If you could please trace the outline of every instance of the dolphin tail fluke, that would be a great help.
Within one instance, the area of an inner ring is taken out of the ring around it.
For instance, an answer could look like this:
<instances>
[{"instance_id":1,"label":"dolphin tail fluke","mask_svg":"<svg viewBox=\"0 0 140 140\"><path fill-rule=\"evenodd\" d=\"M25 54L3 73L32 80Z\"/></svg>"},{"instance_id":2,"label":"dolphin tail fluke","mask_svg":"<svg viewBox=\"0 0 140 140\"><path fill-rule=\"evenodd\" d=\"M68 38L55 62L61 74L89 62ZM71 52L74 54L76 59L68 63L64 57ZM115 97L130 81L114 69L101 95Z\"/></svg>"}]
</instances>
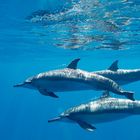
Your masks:
<instances>
[{"instance_id":1,"label":"dolphin tail fluke","mask_svg":"<svg viewBox=\"0 0 140 140\"><path fill-rule=\"evenodd\" d=\"M134 96L134 92L128 91L123 91L123 93L126 97L127 98L133 101L135 101Z\"/></svg>"},{"instance_id":2,"label":"dolphin tail fluke","mask_svg":"<svg viewBox=\"0 0 140 140\"><path fill-rule=\"evenodd\" d=\"M58 117L48 120L48 123L58 121L62 118L61 117Z\"/></svg>"}]
</instances>

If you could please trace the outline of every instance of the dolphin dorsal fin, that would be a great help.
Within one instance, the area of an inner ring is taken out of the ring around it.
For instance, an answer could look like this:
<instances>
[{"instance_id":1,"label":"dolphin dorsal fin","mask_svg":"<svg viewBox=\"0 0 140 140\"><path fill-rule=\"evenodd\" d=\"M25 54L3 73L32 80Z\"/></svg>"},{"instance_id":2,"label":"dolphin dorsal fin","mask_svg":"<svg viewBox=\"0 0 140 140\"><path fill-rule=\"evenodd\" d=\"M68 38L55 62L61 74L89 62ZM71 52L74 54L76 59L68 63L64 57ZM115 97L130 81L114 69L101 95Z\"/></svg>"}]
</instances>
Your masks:
<instances>
[{"instance_id":1,"label":"dolphin dorsal fin","mask_svg":"<svg viewBox=\"0 0 140 140\"><path fill-rule=\"evenodd\" d=\"M108 69L109 70L113 71L117 71L118 69L118 60L114 61Z\"/></svg>"},{"instance_id":2,"label":"dolphin dorsal fin","mask_svg":"<svg viewBox=\"0 0 140 140\"><path fill-rule=\"evenodd\" d=\"M80 59L81 58L76 58L78 59L75 59L66 67L72 69L77 69L77 65Z\"/></svg>"}]
</instances>

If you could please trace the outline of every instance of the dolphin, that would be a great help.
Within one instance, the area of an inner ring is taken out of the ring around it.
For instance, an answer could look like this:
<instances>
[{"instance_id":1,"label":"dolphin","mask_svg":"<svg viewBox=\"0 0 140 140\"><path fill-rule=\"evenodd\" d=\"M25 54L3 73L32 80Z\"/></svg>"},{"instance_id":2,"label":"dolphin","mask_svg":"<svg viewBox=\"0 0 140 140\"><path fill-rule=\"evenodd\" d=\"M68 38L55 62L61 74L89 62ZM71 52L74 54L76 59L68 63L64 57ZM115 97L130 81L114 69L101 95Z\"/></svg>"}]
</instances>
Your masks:
<instances>
[{"instance_id":1,"label":"dolphin","mask_svg":"<svg viewBox=\"0 0 140 140\"><path fill-rule=\"evenodd\" d=\"M133 101L126 99L113 98L108 96L103 96L99 98L84 104L79 105L71 108L60 114L58 117L48 120L48 122L53 122L58 121L67 122L76 123L82 128L89 131L93 131L96 129L95 125L100 123L112 122L113 121L118 120L134 115L140 115L140 101ZM93 123L94 125L92 125Z\"/></svg>"},{"instance_id":2,"label":"dolphin","mask_svg":"<svg viewBox=\"0 0 140 140\"><path fill-rule=\"evenodd\" d=\"M106 77L116 82L117 84L122 85L131 84L129 83L135 82L140 80L140 69L128 69L130 70L123 69L119 69L118 66L118 60L117 60L113 62L110 67L106 70L96 71L91 73L102 75L100 76L102 76Z\"/></svg>"},{"instance_id":3,"label":"dolphin","mask_svg":"<svg viewBox=\"0 0 140 140\"><path fill-rule=\"evenodd\" d=\"M126 91L122 90L117 83L110 79L93 73L88 72L83 70L77 69L77 64L80 59L79 58L74 60L67 66L67 68L49 71L47 72L41 73L35 76L29 78L24 82L20 84L15 85L14 87L24 87L38 90L41 94L52 97L58 98L58 96L54 93L57 92L75 91L80 90L99 90L108 92L110 91L116 94L125 96L129 99L134 100L133 93L134 92Z\"/></svg>"}]
</instances>

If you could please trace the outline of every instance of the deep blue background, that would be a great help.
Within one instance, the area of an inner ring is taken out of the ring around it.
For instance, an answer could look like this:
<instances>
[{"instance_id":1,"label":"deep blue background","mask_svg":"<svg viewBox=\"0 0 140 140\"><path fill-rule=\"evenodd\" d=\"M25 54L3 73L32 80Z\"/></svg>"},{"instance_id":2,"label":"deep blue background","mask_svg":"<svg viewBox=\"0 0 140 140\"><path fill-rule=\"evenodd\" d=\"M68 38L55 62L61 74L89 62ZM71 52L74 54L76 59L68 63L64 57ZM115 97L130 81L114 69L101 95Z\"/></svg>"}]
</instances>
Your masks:
<instances>
[{"instance_id":1,"label":"deep blue background","mask_svg":"<svg viewBox=\"0 0 140 140\"><path fill-rule=\"evenodd\" d=\"M48 124L47 120L56 116L67 108L90 100L100 95L102 93L93 91L58 93L60 97L59 99L54 99L40 95L39 92L26 89L19 89L13 88L13 85L24 80L28 77L38 73L54 69L64 68L72 59L80 57L81 59L79 64L79 68L91 71L106 69L114 60L118 59L120 68L140 68L140 51L139 44L135 45L129 45L128 49L120 50L102 50L102 49L93 51L87 50L72 50L55 47L51 41L51 37L55 36L55 32L49 35L47 40L35 33L33 35L34 29L40 33L43 32L43 28L37 27L24 22L24 18L32 12L39 9L48 9L53 11L58 10L63 8L66 2L65 0L13 0L0 0L0 90L0 140L53 140L57 139L66 140L77 140L94 139L103 140L101 139L116 140L126 139L129 140L140 140L140 116L133 116L116 122L101 124L96 126L97 130L93 133L85 131L75 124L59 123ZM135 91L135 98L140 100L139 86L140 82L138 82L122 87L128 90ZM71 8L71 2L66 6ZM137 5L140 2L135 1Z\"/></svg>"}]
</instances>

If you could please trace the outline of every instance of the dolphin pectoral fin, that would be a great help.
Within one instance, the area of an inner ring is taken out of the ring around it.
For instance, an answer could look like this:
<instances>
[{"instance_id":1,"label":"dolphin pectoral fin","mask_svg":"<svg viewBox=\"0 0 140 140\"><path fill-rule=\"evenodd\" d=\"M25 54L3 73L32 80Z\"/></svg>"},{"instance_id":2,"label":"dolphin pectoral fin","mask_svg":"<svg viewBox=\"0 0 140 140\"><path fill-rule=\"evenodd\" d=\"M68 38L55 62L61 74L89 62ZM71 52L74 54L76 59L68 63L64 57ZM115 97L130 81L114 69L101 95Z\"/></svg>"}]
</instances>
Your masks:
<instances>
[{"instance_id":1,"label":"dolphin pectoral fin","mask_svg":"<svg viewBox=\"0 0 140 140\"><path fill-rule=\"evenodd\" d=\"M77 120L77 122L80 126L82 128L86 130L91 131L91 132L95 130L96 128L90 124L86 122L81 120Z\"/></svg>"},{"instance_id":2,"label":"dolphin pectoral fin","mask_svg":"<svg viewBox=\"0 0 140 140\"><path fill-rule=\"evenodd\" d=\"M90 124L80 119L75 118L71 116L66 116L67 118L79 124L80 127L91 132L95 130L96 128Z\"/></svg>"},{"instance_id":3,"label":"dolphin pectoral fin","mask_svg":"<svg viewBox=\"0 0 140 140\"><path fill-rule=\"evenodd\" d=\"M135 101L134 96L134 92L128 91L123 91L123 93L126 97L127 98L133 101Z\"/></svg>"},{"instance_id":4,"label":"dolphin pectoral fin","mask_svg":"<svg viewBox=\"0 0 140 140\"><path fill-rule=\"evenodd\" d=\"M52 92L48 92L49 96L50 96L54 98L59 98L56 94Z\"/></svg>"},{"instance_id":5,"label":"dolphin pectoral fin","mask_svg":"<svg viewBox=\"0 0 140 140\"><path fill-rule=\"evenodd\" d=\"M38 89L41 94L47 96L53 97L54 98L58 98L58 96L52 92L45 90L47 89L42 89L40 88Z\"/></svg>"},{"instance_id":6,"label":"dolphin pectoral fin","mask_svg":"<svg viewBox=\"0 0 140 140\"><path fill-rule=\"evenodd\" d=\"M77 69L77 65L80 59L78 58L79 59L75 59L66 67L72 69Z\"/></svg>"},{"instance_id":7,"label":"dolphin pectoral fin","mask_svg":"<svg viewBox=\"0 0 140 140\"><path fill-rule=\"evenodd\" d=\"M109 70L113 71L117 71L118 69L118 60L114 61L108 69Z\"/></svg>"}]
</instances>

